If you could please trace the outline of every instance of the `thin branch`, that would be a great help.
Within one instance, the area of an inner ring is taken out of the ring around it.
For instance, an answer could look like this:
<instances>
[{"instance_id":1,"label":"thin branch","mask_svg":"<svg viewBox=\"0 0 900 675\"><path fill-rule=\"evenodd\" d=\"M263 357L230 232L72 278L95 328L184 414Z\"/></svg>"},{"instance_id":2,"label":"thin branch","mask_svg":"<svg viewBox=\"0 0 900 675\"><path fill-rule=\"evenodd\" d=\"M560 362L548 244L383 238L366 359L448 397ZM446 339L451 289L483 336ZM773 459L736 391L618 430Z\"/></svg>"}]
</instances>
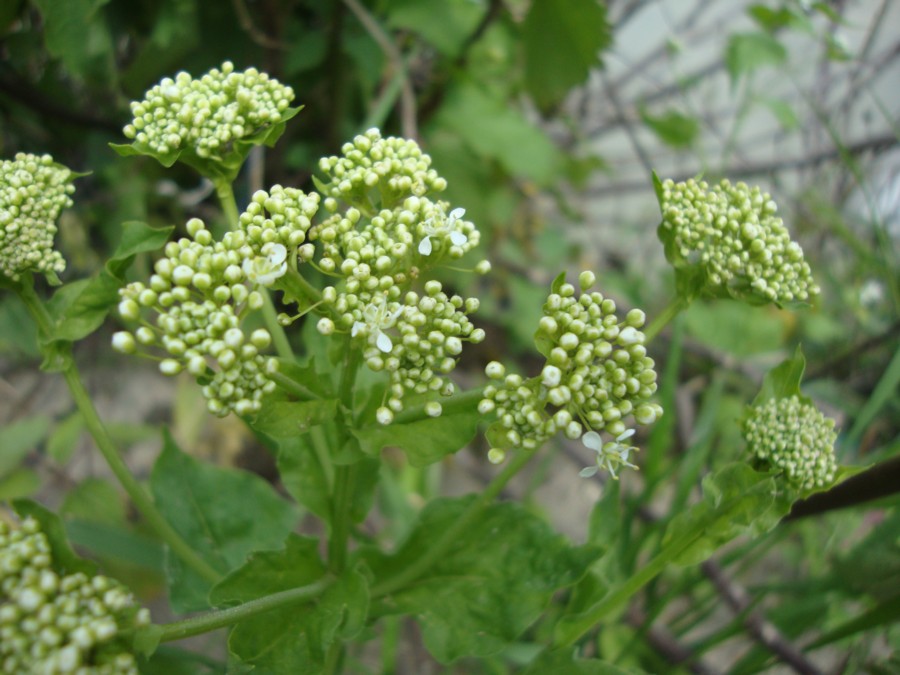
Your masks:
<instances>
[{"instance_id":1,"label":"thin branch","mask_svg":"<svg viewBox=\"0 0 900 675\"><path fill-rule=\"evenodd\" d=\"M662 627L652 625L645 630L646 641L672 666L682 666L696 675L717 675L719 671L706 664L699 656L679 642L671 632ZM626 620L634 629L643 630L647 624L647 617L637 608L632 606L626 614Z\"/></svg>"},{"instance_id":2,"label":"thin branch","mask_svg":"<svg viewBox=\"0 0 900 675\"><path fill-rule=\"evenodd\" d=\"M232 0L232 5L241 27L246 32L253 42L267 49L285 51L289 48L285 43L271 37L261 30L257 28L243 0Z\"/></svg>"},{"instance_id":3,"label":"thin branch","mask_svg":"<svg viewBox=\"0 0 900 675\"><path fill-rule=\"evenodd\" d=\"M604 90L608 99L613 107L617 117L622 120L622 126L626 133L636 154L640 160L647 175L651 174L654 168L650 157L643 147L634 130L632 125L626 118L623 107L619 101L615 88L609 81L605 74L601 73L601 78L604 85Z\"/></svg>"},{"instance_id":4,"label":"thin branch","mask_svg":"<svg viewBox=\"0 0 900 675\"><path fill-rule=\"evenodd\" d=\"M410 80L406 73L406 67L400 50L367 9L357 0L343 0L344 4L356 17L367 32L379 46L391 64L392 70L396 73L403 73L400 94L400 110L402 134L407 138L418 139L415 96Z\"/></svg>"},{"instance_id":5,"label":"thin branch","mask_svg":"<svg viewBox=\"0 0 900 675\"><path fill-rule=\"evenodd\" d=\"M729 578L719 564L710 559L701 564L702 571L712 582L719 593L736 615L746 614L743 624L754 639L796 672L802 675L822 675L822 671L806 658L793 644L783 637L780 631L758 610L750 610L752 603L751 599L743 588Z\"/></svg>"}]
</instances>

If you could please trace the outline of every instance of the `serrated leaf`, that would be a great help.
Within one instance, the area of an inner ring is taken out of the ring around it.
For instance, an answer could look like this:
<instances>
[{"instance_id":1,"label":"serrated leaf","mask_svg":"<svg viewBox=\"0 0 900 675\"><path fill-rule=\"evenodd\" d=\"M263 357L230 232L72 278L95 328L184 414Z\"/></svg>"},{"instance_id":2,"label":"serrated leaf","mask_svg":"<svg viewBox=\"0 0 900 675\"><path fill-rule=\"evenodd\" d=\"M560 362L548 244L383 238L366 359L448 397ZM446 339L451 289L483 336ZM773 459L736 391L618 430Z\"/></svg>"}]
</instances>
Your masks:
<instances>
[{"instance_id":1,"label":"serrated leaf","mask_svg":"<svg viewBox=\"0 0 900 675\"><path fill-rule=\"evenodd\" d=\"M33 517L40 523L41 529L48 541L51 551L53 569L61 575L66 575L81 572L92 577L96 572L96 565L92 562L79 557L70 546L66 537L64 525L58 516L38 503L28 499L18 499L13 501L13 506L17 514L22 518Z\"/></svg>"},{"instance_id":2,"label":"serrated leaf","mask_svg":"<svg viewBox=\"0 0 900 675\"><path fill-rule=\"evenodd\" d=\"M164 517L207 563L224 574L242 565L251 551L278 547L296 524L298 514L295 507L280 497L268 483L258 476L236 469L216 467L199 461L183 453L166 432L164 436L164 447L153 468L151 486L155 501ZM180 613L208 608L207 595L211 585L167 551L166 569L173 610Z\"/></svg>"},{"instance_id":3,"label":"serrated leaf","mask_svg":"<svg viewBox=\"0 0 900 675\"><path fill-rule=\"evenodd\" d=\"M109 81L114 77L113 63L114 49L112 36L104 18L99 11L101 3L90 0L34 0L43 18L43 30L44 40L48 53L62 61L70 72L81 78L90 80Z\"/></svg>"},{"instance_id":4,"label":"serrated leaf","mask_svg":"<svg viewBox=\"0 0 900 675\"><path fill-rule=\"evenodd\" d=\"M440 663L448 663L463 656L481 657L496 653L510 644L539 617L555 591L575 583L599 553L593 546L573 547L544 522L516 503L489 505L454 543L454 547L438 560L424 576L408 587L391 594L388 607L394 612L412 615L422 627L424 640L429 651ZM377 579L386 578L407 566L429 548L461 515L475 497L434 500L423 510L418 524L410 538L395 555L387 556L379 552L365 553Z\"/></svg>"},{"instance_id":5,"label":"serrated leaf","mask_svg":"<svg viewBox=\"0 0 900 675\"><path fill-rule=\"evenodd\" d=\"M454 57L458 54L478 25L486 10L484 5L466 0L392 0L386 13L391 27L408 29L418 34L439 52L448 57Z\"/></svg>"},{"instance_id":6,"label":"serrated leaf","mask_svg":"<svg viewBox=\"0 0 900 675\"><path fill-rule=\"evenodd\" d=\"M385 447L397 447L405 452L411 465L415 467L424 467L439 461L448 455L456 452L467 445L476 434L481 415L477 410L474 400L469 409L453 414L444 414L435 418L428 418L405 424L397 422L385 426L381 425L352 430L367 454L375 456Z\"/></svg>"},{"instance_id":7,"label":"serrated leaf","mask_svg":"<svg viewBox=\"0 0 900 675\"><path fill-rule=\"evenodd\" d=\"M733 85L743 76L766 66L781 66L787 61L787 49L776 39L765 32L747 32L732 34L725 50L725 62Z\"/></svg>"},{"instance_id":8,"label":"serrated leaf","mask_svg":"<svg viewBox=\"0 0 900 675\"><path fill-rule=\"evenodd\" d=\"M19 466L26 455L36 447L45 436L50 425L50 419L42 414L13 422L0 428L0 476L4 476Z\"/></svg>"},{"instance_id":9,"label":"serrated leaf","mask_svg":"<svg viewBox=\"0 0 900 675\"><path fill-rule=\"evenodd\" d=\"M533 0L522 27L522 37L525 59L525 84L533 99L542 110L547 111L562 101L570 89L585 82L591 69L600 65L600 52L611 43L611 31L607 20L605 6L593 0Z\"/></svg>"},{"instance_id":10,"label":"serrated leaf","mask_svg":"<svg viewBox=\"0 0 900 675\"><path fill-rule=\"evenodd\" d=\"M641 119L662 142L674 148L688 148L694 143L699 132L699 121L694 117L685 115L675 110L670 110L660 115L653 115L641 106L640 111Z\"/></svg>"}]
</instances>

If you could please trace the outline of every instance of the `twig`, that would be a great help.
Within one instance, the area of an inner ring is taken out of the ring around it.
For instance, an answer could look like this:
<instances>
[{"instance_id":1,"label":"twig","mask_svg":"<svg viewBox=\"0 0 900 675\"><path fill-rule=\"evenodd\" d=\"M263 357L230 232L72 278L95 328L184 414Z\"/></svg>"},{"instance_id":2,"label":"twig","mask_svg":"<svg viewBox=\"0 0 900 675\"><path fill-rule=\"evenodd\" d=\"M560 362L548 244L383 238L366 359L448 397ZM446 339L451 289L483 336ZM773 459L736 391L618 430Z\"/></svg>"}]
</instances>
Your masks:
<instances>
[{"instance_id":1,"label":"twig","mask_svg":"<svg viewBox=\"0 0 900 675\"><path fill-rule=\"evenodd\" d=\"M353 13L368 33L379 46L391 64L392 69L397 73L403 73L400 95L400 110L402 134L407 138L418 139L416 116L416 106L414 92L408 76L402 54L390 37L366 9L356 0L343 0L344 5Z\"/></svg>"},{"instance_id":2,"label":"twig","mask_svg":"<svg viewBox=\"0 0 900 675\"><path fill-rule=\"evenodd\" d=\"M701 564L702 571L712 582L719 593L736 614L746 614L742 623L755 640L778 657L783 662L802 675L822 675L822 671L812 663L790 642L783 637L780 631L757 610L749 610L752 603L745 589L727 577L723 569L712 559Z\"/></svg>"},{"instance_id":3,"label":"twig","mask_svg":"<svg viewBox=\"0 0 900 675\"><path fill-rule=\"evenodd\" d=\"M289 47L284 43L271 37L256 27L247 8L242 0L232 0L232 5L241 27L248 35L252 41L267 49L286 51Z\"/></svg>"},{"instance_id":4,"label":"twig","mask_svg":"<svg viewBox=\"0 0 900 675\"><path fill-rule=\"evenodd\" d=\"M679 642L674 635L663 627L652 625L644 631L648 643L672 666L682 666L696 675L717 675L719 672L708 665L696 654ZM627 613L626 620L633 628L640 630L646 628L647 618L638 608L632 606Z\"/></svg>"}]
</instances>

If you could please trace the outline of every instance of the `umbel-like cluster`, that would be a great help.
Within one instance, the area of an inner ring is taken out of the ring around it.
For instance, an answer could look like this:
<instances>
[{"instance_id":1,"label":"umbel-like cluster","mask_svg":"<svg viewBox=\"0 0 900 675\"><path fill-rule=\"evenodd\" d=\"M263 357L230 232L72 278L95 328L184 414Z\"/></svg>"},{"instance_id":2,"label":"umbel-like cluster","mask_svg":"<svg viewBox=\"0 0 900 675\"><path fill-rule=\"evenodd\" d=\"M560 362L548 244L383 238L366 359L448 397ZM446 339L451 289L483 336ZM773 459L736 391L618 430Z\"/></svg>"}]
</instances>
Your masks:
<instances>
[{"instance_id":1,"label":"umbel-like cluster","mask_svg":"<svg viewBox=\"0 0 900 675\"><path fill-rule=\"evenodd\" d=\"M52 279L65 268L65 262L60 253L53 248L54 236L57 232L56 221L62 209L72 205L69 195L74 191L70 170L53 162L49 155L37 156L19 152L13 160L0 160L0 273L16 282L25 272L39 272Z\"/></svg>"},{"instance_id":2,"label":"umbel-like cluster","mask_svg":"<svg viewBox=\"0 0 900 675\"><path fill-rule=\"evenodd\" d=\"M642 331L646 316L641 310L631 309L623 320L616 315L616 303L598 292L588 292L596 280L592 272L583 272L579 278L582 293L577 298L575 286L567 283L556 283L544 306L544 314L539 323L536 341L547 361L539 376L527 379L515 374L507 374L504 366L496 361L487 365L486 374L494 382L486 387L479 409L483 414L496 412L497 420L488 431L492 461L502 461L508 448L534 448L559 431L572 439L583 438L586 445L598 451L598 466L613 471L618 465L628 465L628 447L619 443L630 436L627 419L642 425L652 424L663 412L660 405L650 400L657 387L653 360L647 355ZM598 444L600 431L605 431L617 439L609 444Z\"/></svg>"},{"instance_id":3,"label":"umbel-like cluster","mask_svg":"<svg viewBox=\"0 0 900 675\"><path fill-rule=\"evenodd\" d=\"M776 215L777 207L769 195L740 182L733 184L726 180L711 188L706 182L691 180L675 184L671 179L665 181L658 187L662 219L658 232L668 259L678 271L694 278L702 274L703 293L718 297L729 297L758 304L774 303L778 305L807 302L819 292L800 246L792 240L781 218Z\"/></svg>"},{"instance_id":4,"label":"umbel-like cluster","mask_svg":"<svg viewBox=\"0 0 900 675\"><path fill-rule=\"evenodd\" d=\"M240 327L246 313L262 308L264 299L257 287L269 285L286 272L285 247L275 241L259 247L259 256L243 231L226 233L221 242L214 242L203 222L195 218L186 223L189 236L167 244L164 257L157 261L149 283L132 282L120 291L119 313L123 319L143 323L134 332L120 331L113 335L113 346L123 353L135 353L140 345L144 349L154 348L163 352L158 368L166 375L176 375L184 369L199 379L210 412L221 417L233 411L242 416L258 412L264 395L274 390L276 384L269 378L277 369L277 360L261 353L271 342L270 334L262 327L248 334ZM145 311L156 314L153 322L144 319Z\"/></svg>"},{"instance_id":5,"label":"umbel-like cluster","mask_svg":"<svg viewBox=\"0 0 900 675\"><path fill-rule=\"evenodd\" d=\"M749 451L763 466L783 471L786 481L796 488L804 491L827 487L833 483L836 472L834 445L837 436L833 419L826 417L816 408L795 395L787 398L770 398L762 404L752 408L743 426L743 432Z\"/></svg>"},{"instance_id":6,"label":"umbel-like cluster","mask_svg":"<svg viewBox=\"0 0 900 675\"><path fill-rule=\"evenodd\" d=\"M90 577L83 573L61 574L54 569L50 545L37 520L27 517L17 529L0 520L0 670L5 673L28 673L46 675L69 673L84 675L138 673L136 661L121 633L149 623L149 612L137 607L131 594L116 581L100 575Z\"/></svg>"},{"instance_id":7,"label":"umbel-like cluster","mask_svg":"<svg viewBox=\"0 0 900 675\"><path fill-rule=\"evenodd\" d=\"M293 90L254 68L235 73L233 63L225 61L219 69L214 68L196 80L184 71L173 78L166 78L146 92L144 100L131 103L132 122L123 129L124 135L133 141L139 150L157 155L166 155L189 147L201 158L218 157L227 152L231 143L255 133L260 129L281 122L294 97Z\"/></svg>"}]
</instances>

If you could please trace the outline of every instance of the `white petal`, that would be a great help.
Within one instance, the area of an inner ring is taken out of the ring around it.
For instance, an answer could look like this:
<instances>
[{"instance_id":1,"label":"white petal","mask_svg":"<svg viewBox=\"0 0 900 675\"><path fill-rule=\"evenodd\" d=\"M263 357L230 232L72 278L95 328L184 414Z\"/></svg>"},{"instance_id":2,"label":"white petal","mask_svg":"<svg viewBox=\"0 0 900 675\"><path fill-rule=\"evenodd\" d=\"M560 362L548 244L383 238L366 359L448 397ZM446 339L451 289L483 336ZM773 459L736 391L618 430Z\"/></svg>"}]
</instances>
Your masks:
<instances>
[{"instance_id":1,"label":"white petal","mask_svg":"<svg viewBox=\"0 0 900 675\"><path fill-rule=\"evenodd\" d=\"M452 243L457 246L461 246L466 243L467 243L468 239L467 235L462 232L458 231L452 231L449 236Z\"/></svg>"},{"instance_id":2,"label":"white petal","mask_svg":"<svg viewBox=\"0 0 900 675\"><path fill-rule=\"evenodd\" d=\"M273 243L270 248L267 257L270 263L274 265L277 265L285 262L287 255L287 250L285 246L278 243Z\"/></svg>"},{"instance_id":3,"label":"white petal","mask_svg":"<svg viewBox=\"0 0 900 675\"><path fill-rule=\"evenodd\" d=\"M365 328L366 324L359 321L355 321L351 329L351 337L355 337L359 334L361 330Z\"/></svg>"},{"instance_id":4,"label":"white petal","mask_svg":"<svg viewBox=\"0 0 900 675\"><path fill-rule=\"evenodd\" d=\"M465 215L465 208L456 208L451 211L449 215L451 223L461 218Z\"/></svg>"},{"instance_id":5,"label":"white petal","mask_svg":"<svg viewBox=\"0 0 900 675\"><path fill-rule=\"evenodd\" d=\"M590 466L592 467L587 467L581 470L578 474L582 477L587 478L594 476L598 471L598 466Z\"/></svg>"},{"instance_id":6,"label":"white petal","mask_svg":"<svg viewBox=\"0 0 900 675\"><path fill-rule=\"evenodd\" d=\"M628 429L615 438L618 441L622 441L629 438L635 434L635 429Z\"/></svg>"},{"instance_id":7,"label":"white petal","mask_svg":"<svg viewBox=\"0 0 900 675\"><path fill-rule=\"evenodd\" d=\"M432 245L430 240L430 236L426 236L419 244L418 249L419 254L427 256L431 254L432 250Z\"/></svg>"},{"instance_id":8,"label":"white petal","mask_svg":"<svg viewBox=\"0 0 900 675\"><path fill-rule=\"evenodd\" d=\"M376 345L379 350L385 353L391 352L393 346L391 338L385 333L379 331L376 340Z\"/></svg>"},{"instance_id":9,"label":"white petal","mask_svg":"<svg viewBox=\"0 0 900 675\"><path fill-rule=\"evenodd\" d=\"M249 258L245 258L243 262L242 267L244 273L248 280L252 282L256 282L257 276L255 266L253 261Z\"/></svg>"},{"instance_id":10,"label":"white petal","mask_svg":"<svg viewBox=\"0 0 900 675\"><path fill-rule=\"evenodd\" d=\"M602 439L598 433L593 431L591 431L584 434L581 440L585 446L598 452L601 451L603 444Z\"/></svg>"}]
</instances>

